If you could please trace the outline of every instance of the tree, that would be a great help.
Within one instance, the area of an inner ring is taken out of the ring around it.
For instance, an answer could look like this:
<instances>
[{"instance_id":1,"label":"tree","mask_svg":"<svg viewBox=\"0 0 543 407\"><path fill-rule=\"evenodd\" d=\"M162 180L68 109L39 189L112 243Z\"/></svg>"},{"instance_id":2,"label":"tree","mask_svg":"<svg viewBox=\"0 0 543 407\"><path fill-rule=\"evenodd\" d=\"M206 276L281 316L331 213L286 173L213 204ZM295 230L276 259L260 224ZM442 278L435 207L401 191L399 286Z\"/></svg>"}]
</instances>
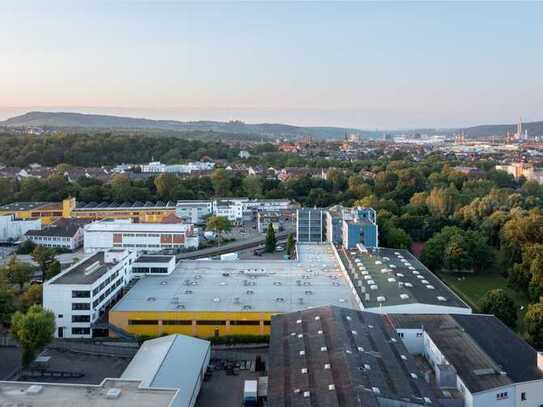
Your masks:
<instances>
[{"instance_id":1,"label":"tree","mask_svg":"<svg viewBox=\"0 0 543 407\"><path fill-rule=\"evenodd\" d=\"M263 187L262 178L259 176L248 176L242 179L242 185L245 192L249 197L253 198L257 198L262 196L262 191Z\"/></svg>"},{"instance_id":2,"label":"tree","mask_svg":"<svg viewBox=\"0 0 543 407\"><path fill-rule=\"evenodd\" d=\"M512 329L515 329L517 321L517 312L515 303L511 297L502 289L495 289L487 291L480 303L480 312L487 314L493 314Z\"/></svg>"},{"instance_id":3,"label":"tree","mask_svg":"<svg viewBox=\"0 0 543 407\"><path fill-rule=\"evenodd\" d=\"M9 283L19 286L19 290L23 291L22 290L25 284L30 282L32 275L32 267L24 263L18 262L17 263L16 256L12 256L7 264L2 271L6 276Z\"/></svg>"},{"instance_id":4,"label":"tree","mask_svg":"<svg viewBox=\"0 0 543 407\"><path fill-rule=\"evenodd\" d=\"M43 246L37 246L32 253L32 257L35 262L39 265L42 275L42 281L45 281L47 276L47 272L50 266L55 260L55 251L51 248L47 248Z\"/></svg>"},{"instance_id":5,"label":"tree","mask_svg":"<svg viewBox=\"0 0 543 407\"><path fill-rule=\"evenodd\" d=\"M43 296L43 286L40 284L34 284L29 287L20 297L20 299L23 310L27 310L33 305L38 305L42 304Z\"/></svg>"},{"instance_id":6,"label":"tree","mask_svg":"<svg viewBox=\"0 0 543 407\"><path fill-rule=\"evenodd\" d=\"M61 265L59 261L58 260L54 260L47 268L46 276L48 280L59 274L61 271Z\"/></svg>"},{"instance_id":7,"label":"tree","mask_svg":"<svg viewBox=\"0 0 543 407\"><path fill-rule=\"evenodd\" d=\"M215 232L217 234L218 244L220 247L222 240L222 233L229 232L232 228L232 224L229 219L223 216L211 216L207 219L206 226L206 230Z\"/></svg>"},{"instance_id":8,"label":"tree","mask_svg":"<svg viewBox=\"0 0 543 407\"><path fill-rule=\"evenodd\" d=\"M535 347L539 348L543 347L543 301L538 303L529 305L526 313L524 317L524 321L527 333L528 333L530 341Z\"/></svg>"},{"instance_id":9,"label":"tree","mask_svg":"<svg viewBox=\"0 0 543 407\"><path fill-rule=\"evenodd\" d=\"M27 254L25 255L31 254L34 249L36 246L36 244L30 240L25 240L17 247L16 252L16 254Z\"/></svg>"},{"instance_id":10,"label":"tree","mask_svg":"<svg viewBox=\"0 0 543 407\"><path fill-rule=\"evenodd\" d=\"M16 298L14 292L9 286L5 278L0 274L0 324L9 324L12 315L16 308L15 301L16 303Z\"/></svg>"},{"instance_id":11,"label":"tree","mask_svg":"<svg viewBox=\"0 0 543 407\"><path fill-rule=\"evenodd\" d=\"M232 182L228 173L222 167L213 171L211 175L211 180L213 187L214 192L216 197L225 197L230 195Z\"/></svg>"},{"instance_id":12,"label":"tree","mask_svg":"<svg viewBox=\"0 0 543 407\"><path fill-rule=\"evenodd\" d=\"M288 236L287 241L287 252L289 256L292 256L294 253L296 245L294 234L290 233Z\"/></svg>"},{"instance_id":13,"label":"tree","mask_svg":"<svg viewBox=\"0 0 543 407\"><path fill-rule=\"evenodd\" d=\"M177 178L174 174L168 173L163 173L159 175L154 179L154 184L157 190L157 192L160 198L167 201L173 199L174 191L176 186L178 182Z\"/></svg>"},{"instance_id":14,"label":"tree","mask_svg":"<svg viewBox=\"0 0 543 407\"><path fill-rule=\"evenodd\" d=\"M276 248L277 241L276 239L275 230L272 223L269 223L267 230L265 242L265 251L269 253L271 253L275 252Z\"/></svg>"},{"instance_id":15,"label":"tree","mask_svg":"<svg viewBox=\"0 0 543 407\"><path fill-rule=\"evenodd\" d=\"M12 334L23 348L23 366L28 366L34 358L37 351L52 340L55 328L55 319L54 314L50 311L44 310L40 305L34 305L29 308L27 312L23 313L19 311L14 314L11 321Z\"/></svg>"}]
</instances>

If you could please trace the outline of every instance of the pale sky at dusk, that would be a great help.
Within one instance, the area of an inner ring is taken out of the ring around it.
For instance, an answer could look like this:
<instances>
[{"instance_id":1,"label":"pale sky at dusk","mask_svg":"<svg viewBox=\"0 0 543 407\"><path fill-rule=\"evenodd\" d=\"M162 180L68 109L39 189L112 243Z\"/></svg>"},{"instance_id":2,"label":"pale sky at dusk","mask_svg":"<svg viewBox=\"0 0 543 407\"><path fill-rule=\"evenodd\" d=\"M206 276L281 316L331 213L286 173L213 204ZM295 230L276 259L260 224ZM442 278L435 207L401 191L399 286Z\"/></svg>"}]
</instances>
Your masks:
<instances>
[{"instance_id":1,"label":"pale sky at dusk","mask_svg":"<svg viewBox=\"0 0 543 407\"><path fill-rule=\"evenodd\" d=\"M522 116L526 121L543 119L543 3L406 3L367 3L357 2L341 3L233 2L199 3L150 1L4 1L0 9L0 119L30 110L75 111L185 120L236 119L252 122L279 122L308 125L333 125L365 128L448 127L487 123L512 123Z\"/></svg>"}]
</instances>

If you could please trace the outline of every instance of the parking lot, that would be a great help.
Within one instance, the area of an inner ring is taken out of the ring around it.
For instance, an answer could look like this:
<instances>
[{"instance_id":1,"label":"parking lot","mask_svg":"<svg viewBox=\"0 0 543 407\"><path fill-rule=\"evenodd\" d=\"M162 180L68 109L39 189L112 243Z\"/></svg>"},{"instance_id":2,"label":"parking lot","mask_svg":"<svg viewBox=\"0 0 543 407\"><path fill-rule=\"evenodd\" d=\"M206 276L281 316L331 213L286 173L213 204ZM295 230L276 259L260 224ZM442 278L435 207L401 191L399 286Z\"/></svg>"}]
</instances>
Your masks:
<instances>
[{"instance_id":1,"label":"parking lot","mask_svg":"<svg viewBox=\"0 0 543 407\"><path fill-rule=\"evenodd\" d=\"M253 372L249 369L242 369L236 368L233 375L220 367L218 362L225 360L242 364L247 361L251 360L255 360L258 354L265 363L267 360L267 349L261 350L233 351L213 351L212 356L212 373L208 380L204 381L196 403L196 407L238 407L242 406L244 384L245 380L254 380L261 376L265 376L266 372Z\"/></svg>"}]
</instances>

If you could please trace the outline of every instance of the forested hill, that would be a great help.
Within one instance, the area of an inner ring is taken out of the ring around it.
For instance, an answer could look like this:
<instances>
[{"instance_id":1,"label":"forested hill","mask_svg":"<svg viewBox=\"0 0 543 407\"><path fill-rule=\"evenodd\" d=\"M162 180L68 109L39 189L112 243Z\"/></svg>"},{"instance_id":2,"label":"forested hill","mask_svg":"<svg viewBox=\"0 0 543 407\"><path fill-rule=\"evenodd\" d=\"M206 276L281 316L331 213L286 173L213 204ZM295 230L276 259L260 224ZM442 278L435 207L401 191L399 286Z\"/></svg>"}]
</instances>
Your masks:
<instances>
[{"instance_id":1,"label":"forested hill","mask_svg":"<svg viewBox=\"0 0 543 407\"><path fill-rule=\"evenodd\" d=\"M10 118L5 121L0 121L0 126L15 127L77 128L114 129L151 129L181 131L209 131L253 135L292 137L311 136L319 138L343 138L346 133L355 132L368 136L372 135L372 132L362 131L355 129L335 127L303 127L284 124L263 123L259 124L249 124L239 121L222 122L218 121L190 121L160 120L104 115L58 112L30 112L22 115Z\"/></svg>"},{"instance_id":2,"label":"forested hill","mask_svg":"<svg viewBox=\"0 0 543 407\"><path fill-rule=\"evenodd\" d=\"M515 124L503 125L481 125L468 128L463 131L467 137L474 138L480 137L499 136L504 135L508 132L515 133L517 129L517 125ZM523 129L527 130L529 136L543 136L543 121L523 123Z\"/></svg>"}]
</instances>

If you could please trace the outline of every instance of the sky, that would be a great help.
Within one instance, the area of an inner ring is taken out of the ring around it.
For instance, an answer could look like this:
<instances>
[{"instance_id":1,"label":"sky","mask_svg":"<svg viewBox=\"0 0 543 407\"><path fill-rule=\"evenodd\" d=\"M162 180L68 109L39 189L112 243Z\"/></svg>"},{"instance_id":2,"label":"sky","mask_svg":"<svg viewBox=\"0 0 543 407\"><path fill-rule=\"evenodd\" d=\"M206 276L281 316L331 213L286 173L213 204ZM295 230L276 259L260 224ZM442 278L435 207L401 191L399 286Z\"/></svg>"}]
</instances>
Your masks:
<instances>
[{"instance_id":1,"label":"sky","mask_svg":"<svg viewBox=\"0 0 543 407\"><path fill-rule=\"evenodd\" d=\"M375 129L426 127L459 127L480 124L543 120L543 2L279 2L253 2L109 1L2 0L0 12L0 120L31 110L72 111L179 120L242 120L248 122L278 122L302 125L325 125Z\"/></svg>"}]
</instances>

